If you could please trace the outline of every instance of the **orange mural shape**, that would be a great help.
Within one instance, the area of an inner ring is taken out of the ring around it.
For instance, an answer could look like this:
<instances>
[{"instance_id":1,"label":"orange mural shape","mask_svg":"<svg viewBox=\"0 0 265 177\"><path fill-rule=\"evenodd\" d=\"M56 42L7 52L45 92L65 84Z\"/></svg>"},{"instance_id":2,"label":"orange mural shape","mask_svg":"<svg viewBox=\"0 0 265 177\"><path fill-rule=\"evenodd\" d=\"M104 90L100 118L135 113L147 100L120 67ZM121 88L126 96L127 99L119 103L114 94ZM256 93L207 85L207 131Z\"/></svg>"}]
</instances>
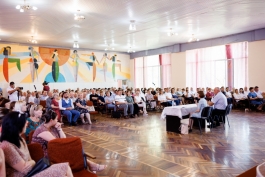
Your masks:
<instances>
[{"instance_id":1,"label":"orange mural shape","mask_svg":"<svg viewBox=\"0 0 265 177\"><path fill-rule=\"evenodd\" d=\"M9 78L8 67L8 58L4 58L3 63L3 74L5 78L6 81L9 82Z\"/></svg>"},{"instance_id":2,"label":"orange mural shape","mask_svg":"<svg viewBox=\"0 0 265 177\"><path fill-rule=\"evenodd\" d=\"M39 52L42 60L47 64L51 66L52 66L53 59L52 58L53 53L56 48L51 48L39 47ZM57 49L59 61L58 62L59 66L64 65L68 60L70 56L70 50L68 49Z\"/></svg>"}]
</instances>

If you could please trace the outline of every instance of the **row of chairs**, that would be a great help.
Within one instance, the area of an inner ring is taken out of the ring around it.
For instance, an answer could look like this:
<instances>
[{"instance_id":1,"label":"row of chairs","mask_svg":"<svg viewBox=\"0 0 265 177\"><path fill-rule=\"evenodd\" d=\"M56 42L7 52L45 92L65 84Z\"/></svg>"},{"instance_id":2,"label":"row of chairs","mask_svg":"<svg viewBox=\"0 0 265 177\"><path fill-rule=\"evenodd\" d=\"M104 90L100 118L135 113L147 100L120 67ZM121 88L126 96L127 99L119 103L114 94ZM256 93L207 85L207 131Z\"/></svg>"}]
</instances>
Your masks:
<instances>
[{"instance_id":1,"label":"row of chairs","mask_svg":"<svg viewBox=\"0 0 265 177\"><path fill-rule=\"evenodd\" d=\"M203 121L207 120L209 122L213 122L214 120L218 121L222 120L224 128L225 128L225 119L227 119L228 126L230 127L228 116L230 113L232 109L232 104L228 104L225 109L224 114L221 114L215 117L212 117L212 115L213 107L207 107L203 108L202 113L201 111L201 116L200 118L192 117L191 118L198 121L199 129L200 129L200 133L202 134L201 125L201 121ZM212 123L210 126L210 129L214 128L213 127ZM207 126L206 124L205 126Z\"/></svg>"},{"instance_id":2,"label":"row of chairs","mask_svg":"<svg viewBox=\"0 0 265 177\"><path fill-rule=\"evenodd\" d=\"M96 157L90 154L83 151L81 139L78 137L72 137L68 138L56 139L49 141L48 146L48 151L50 163L52 164L68 162L73 173L74 177L97 177L97 175L96 174L89 171L88 167L86 162L87 158L96 159ZM44 156L43 150L40 144L36 143L32 143L27 145L32 159L36 162L38 162L41 158L45 157Z\"/></svg>"}]
</instances>

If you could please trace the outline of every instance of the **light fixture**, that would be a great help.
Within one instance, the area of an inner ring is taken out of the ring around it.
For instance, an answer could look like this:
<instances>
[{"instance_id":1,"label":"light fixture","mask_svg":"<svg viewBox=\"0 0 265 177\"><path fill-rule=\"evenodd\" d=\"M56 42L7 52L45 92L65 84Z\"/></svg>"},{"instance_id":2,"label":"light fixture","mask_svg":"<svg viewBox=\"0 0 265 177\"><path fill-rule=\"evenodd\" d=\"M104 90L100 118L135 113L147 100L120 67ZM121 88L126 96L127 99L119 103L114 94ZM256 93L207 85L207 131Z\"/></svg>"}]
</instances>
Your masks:
<instances>
[{"instance_id":1,"label":"light fixture","mask_svg":"<svg viewBox=\"0 0 265 177\"><path fill-rule=\"evenodd\" d=\"M114 50L115 50L115 48L108 45L107 46L105 49L105 51Z\"/></svg>"},{"instance_id":2,"label":"light fixture","mask_svg":"<svg viewBox=\"0 0 265 177\"><path fill-rule=\"evenodd\" d=\"M132 49L132 47L129 47L128 51L126 52L131 53L135 53L135 50Z\"/></svg>"},{"instance_id":3,"label":"light fixture","mask_svg":"<svg viewBox=\"0 0 265 177\"><path fill-rule=\"evenodd\" d=\"M167 34L169 36L179 35L178 34L178 33L173 32L172 28L170 28Z\"/></svg>"},{"instance_id":4,"label":"light fixture","mask_svg":"<svg viewBox=\"0 0 265 177\"><path fill-rule=\"evenodd\" d=\"M33 36L30 37L32 38L28 40L28 42L35 43L36 45L37 41L36 38L35 40Z\"/></svg>"},{"instance_id":5,"label":"light fixture","mask_svg":"<svg viewBox=\"0 0 265 177\"><path fill-rule=\"evenodd\" d=\"M73 48L79 48L79 46L78 41L74 41Z\"/></svg>"},{"instance_id":6,"label":"light fixture","mask_svg":"<svg viewBox=\"0 0 265 177\"><path fill-rule=\"evenodd\" d=\"M32 10L37 10L38 8L34 6L31 6L26 3L26 0L24 0L24 4L22 5L18 5L17 4L16 9L20 10L20 12L23 12L27 10L34 9Z\"/></svg>"},{"instance_id":7,"label":"light fixture","mask_svg":"<svg viewBox=\"0 0 265 177\"><path fill-rule=\"evenodd\" d=\"M130 30L136 30L135 20L131 20L130 22L129 29Z\"/></svg>"},{"instance_id":8,"label":"light fixture","mask_svg":"<svg viewBox=\"0 0 265 177\"><path fill-rule=\"evenodd\" d=\"M200 40L193 35L195 34L192 34L191 38L187 41L190 42L195 42Z\"/></svg>"},{"instance_id":9,"label":"light fixture","mask_svg":"<svg viewBox=\"0 0 265 177\"><path fill-rule=\"evenodd\" d=\"M76 15L75 13L74 16L74 20L79 20L77 21L83 20L86 18L82 15L77 14L81 12L79 11L81 10L76 10L78 11Z\"/></svg>"}]
</instances>

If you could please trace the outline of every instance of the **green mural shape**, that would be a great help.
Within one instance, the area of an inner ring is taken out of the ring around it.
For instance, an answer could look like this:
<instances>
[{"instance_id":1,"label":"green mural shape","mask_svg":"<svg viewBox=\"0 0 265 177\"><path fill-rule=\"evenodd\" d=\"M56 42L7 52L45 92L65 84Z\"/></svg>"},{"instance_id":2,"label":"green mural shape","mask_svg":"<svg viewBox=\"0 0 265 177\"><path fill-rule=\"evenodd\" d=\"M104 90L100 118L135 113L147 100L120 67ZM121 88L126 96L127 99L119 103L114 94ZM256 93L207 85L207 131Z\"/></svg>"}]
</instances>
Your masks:
<instances>
[{"instance_id":1,"label":"green mural shape","mask_svg":"<svg viewBox=\"0 0 265 177\"><path fill-rule=\"evenodd\" d=\"M21 68L20 59L18 58L8 58L8 62L11 63L16 63L16 65L19 71L21 72Z\"/></svg>"}]
</instances>

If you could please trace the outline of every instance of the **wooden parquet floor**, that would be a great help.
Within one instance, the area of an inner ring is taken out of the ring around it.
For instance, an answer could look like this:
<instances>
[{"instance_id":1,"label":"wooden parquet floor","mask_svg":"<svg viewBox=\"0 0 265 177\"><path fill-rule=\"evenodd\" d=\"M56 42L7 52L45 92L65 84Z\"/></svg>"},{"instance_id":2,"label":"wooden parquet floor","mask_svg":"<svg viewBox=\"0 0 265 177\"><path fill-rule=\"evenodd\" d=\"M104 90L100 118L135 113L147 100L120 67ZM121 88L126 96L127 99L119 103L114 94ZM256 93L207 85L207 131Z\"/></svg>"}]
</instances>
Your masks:
<instances>
[{"instance_id":1,"label":"wooden parquet floor","mask_svg":"<svg viewBox=\"0 0 265 177\"><path fill-rule=\"evenodd\" d=\"M82 125L75 127L65 127L64 130L68 136L78 136L82 139L84 150L96 156L95 162L108 165L107 169L96 174L100 177L205 177L209 176L220 177L225 177L236 176L252 167L265 161L265 141L264 137L265 127L265 118L264 113L250 112L245 112L238 110L233 110L229 116L230 124L230 128L226 126L225 129L221 126L215 129L211 132L200 134L198 129L194 129L192 133L185 135L170 133L166 133L166 128L165 121L160 120L160 113L149 113L150 116L131 119L118 119L107 118L105 114L97 116L98 121L91 125Z\"/></svg>"}]
</instances>

